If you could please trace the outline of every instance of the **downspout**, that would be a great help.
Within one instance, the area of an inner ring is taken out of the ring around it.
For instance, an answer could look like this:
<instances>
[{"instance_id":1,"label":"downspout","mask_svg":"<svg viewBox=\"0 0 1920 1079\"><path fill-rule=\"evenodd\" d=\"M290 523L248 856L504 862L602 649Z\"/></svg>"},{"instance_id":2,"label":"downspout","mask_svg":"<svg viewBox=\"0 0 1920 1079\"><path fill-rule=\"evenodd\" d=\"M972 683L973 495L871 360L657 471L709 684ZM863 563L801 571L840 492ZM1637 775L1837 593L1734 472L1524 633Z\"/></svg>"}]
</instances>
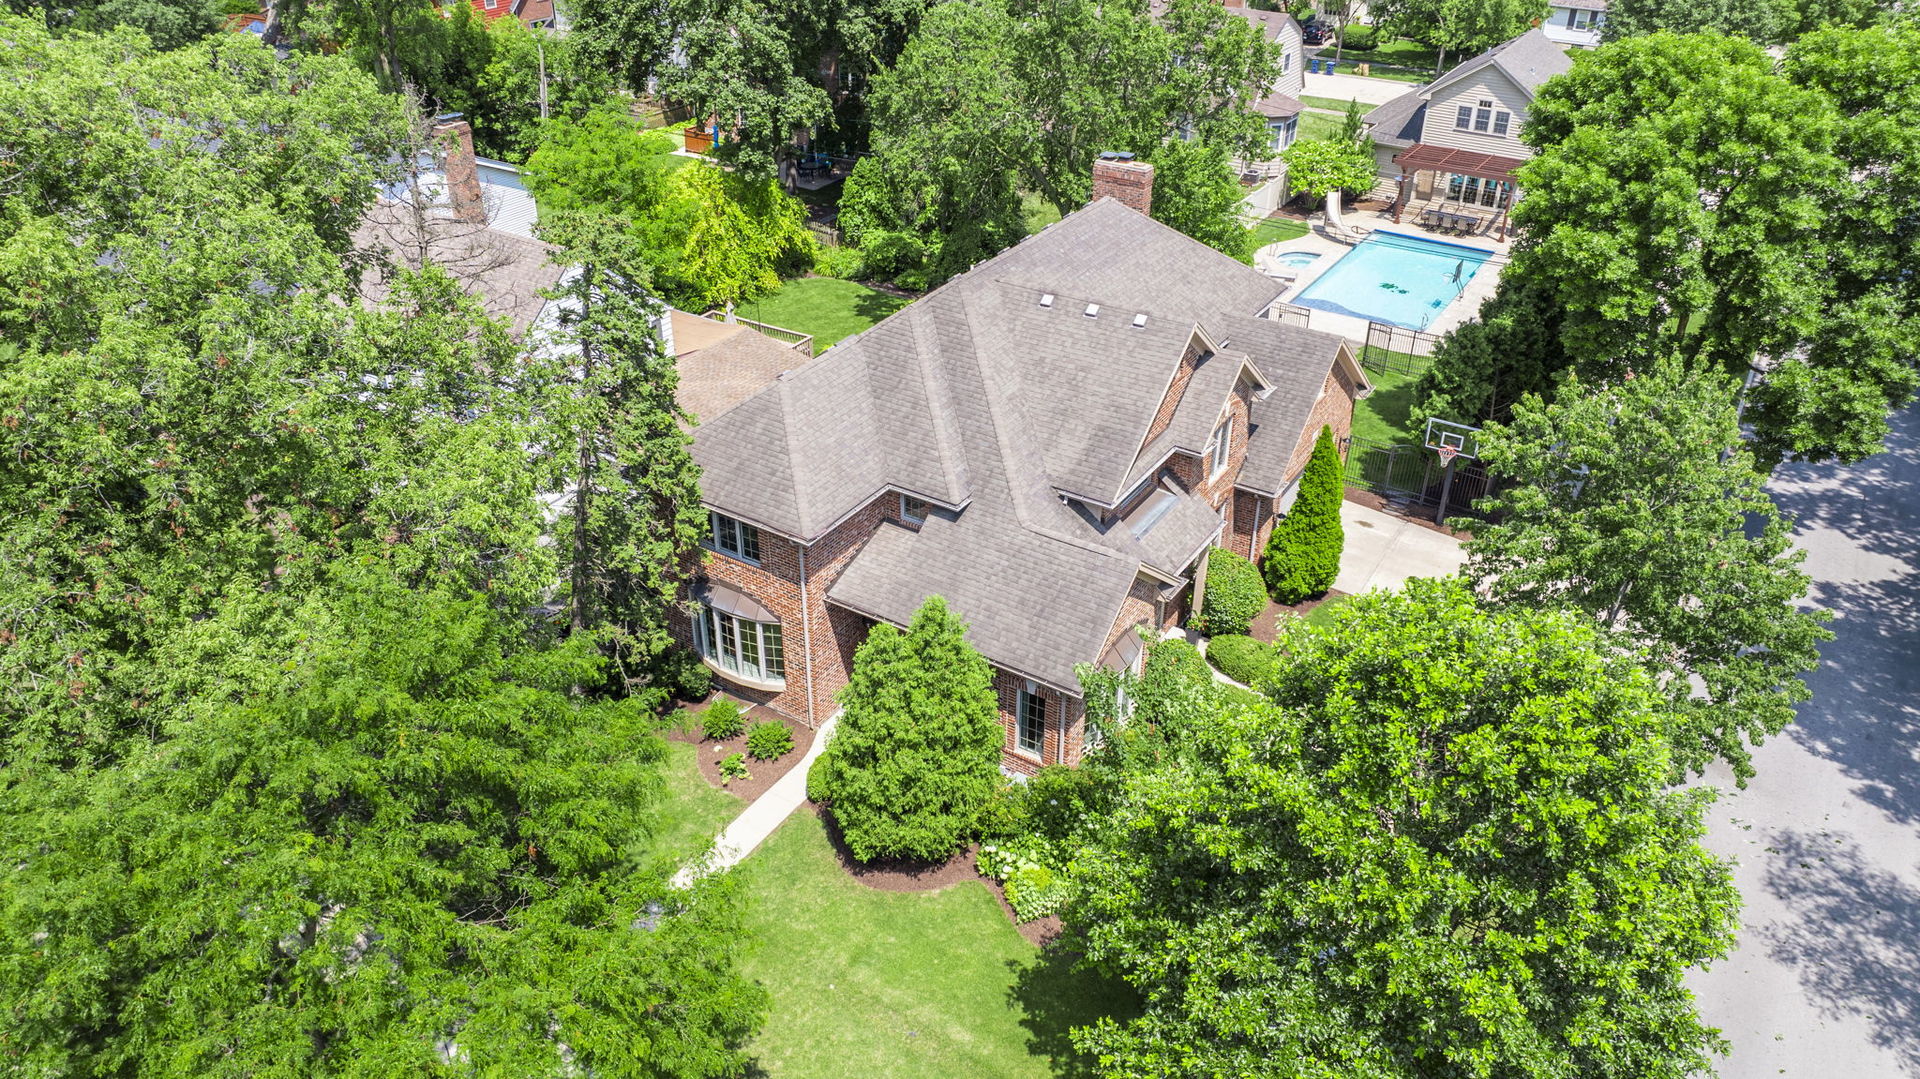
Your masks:
<instances>
[{"instance_id":1,"label":"downspout","mask_svg":"<svg viewBox=\"0 0 1920 1079\"><path fill-rule=\"evenodd\" d=\"M813 657L810 634L810 606L808 592L808 578L805 560L805 545L797 545L799 566L803 640L803 651L805 655L805 685L807 697L807 721L810 729L818 731L815 713L813 678L812 673Z\"/></svg>"}]
</instances>

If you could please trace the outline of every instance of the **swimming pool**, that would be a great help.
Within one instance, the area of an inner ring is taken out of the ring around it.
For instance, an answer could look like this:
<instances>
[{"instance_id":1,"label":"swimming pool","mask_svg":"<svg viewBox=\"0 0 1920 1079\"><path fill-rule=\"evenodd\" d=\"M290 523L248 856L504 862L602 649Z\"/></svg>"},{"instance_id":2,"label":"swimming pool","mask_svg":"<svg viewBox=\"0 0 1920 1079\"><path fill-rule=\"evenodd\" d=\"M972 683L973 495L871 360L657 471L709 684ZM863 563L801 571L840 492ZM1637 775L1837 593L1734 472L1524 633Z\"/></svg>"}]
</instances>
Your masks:
<instances>
[{"instance_id":1,"label":"swimming pool","mask_svg":"<svg viewBox=\"0 0 1920 1079\"><path fill-rule=\"evenodd\" d=\"M1492 256L1489 251L1385 231L1375 231L1289 302L1297 305L1414 329L1426 329L1467 285L1477 271Z\"/></svg>"},{"instance_id":2,"label":"swimming pool","mask_svg":"<svg viewBox=\"0 0 1920 1079\"><path fill-rule=\"evenodd\" d=\"M1322 257L1319 252L1295 251L1280 253L1270 257L1270 261L1278 265L1296 268L1305 267Z\"/></svg>"}]
</instances>

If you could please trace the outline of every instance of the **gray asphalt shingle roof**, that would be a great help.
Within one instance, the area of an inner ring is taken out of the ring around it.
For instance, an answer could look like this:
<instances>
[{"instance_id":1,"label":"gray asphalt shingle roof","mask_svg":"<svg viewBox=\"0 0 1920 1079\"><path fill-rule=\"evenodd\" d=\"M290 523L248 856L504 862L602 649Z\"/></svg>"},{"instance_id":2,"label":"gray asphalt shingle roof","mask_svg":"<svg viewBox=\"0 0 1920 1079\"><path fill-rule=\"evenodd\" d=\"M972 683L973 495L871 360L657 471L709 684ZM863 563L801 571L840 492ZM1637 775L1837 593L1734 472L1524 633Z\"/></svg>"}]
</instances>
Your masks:
<instances>
[{"instance_id":1,"label":"gray asphalt shingle roof","mask_svg":"<svg viewBox=\"0 0 1920 1079\"><path fill-rule=\"evenodd\" d=\"M1073 692L1075 664L1096 660L1129 587L1144 565L1163 576L1176 576L1220 527L1220 517L1199 497L1181 490L1152 527L1134 536L1136 521L1105 526L1062 494L1111 505L1127 490L1146 433L1198 324L1215 338L1233 334L1233 349L1202 363L1175 413L1175 441L1203 443L1261 328L1292 329L1256 318L1280 291L1267 277L1111 200L1101 200L971 270L702 425L694 437L706 500L715 509L809 542L891 487L944 504L917 530L883 525L830 587L828 600L871 617L904 624L928 595L941 594L970 625L969 638L994 664ZM1268 364L1307 363L1316 386L1336 355L1339 338L1308 333L1322 348L1272 353Z\"/></svg>"},{"instance_id":2,"label":"gray asphalt shingle roof","mask_svg":"<svg viewBox=\"0 0 1920 1079\"><path fill-rule=\"evenodd\" d=\"M1376 108L1365 119L1372 141L1385 146L1408 147L1419 141L1427 107L1435 90L1490 66L1495 67L1531 96L1547 79L1570 70L1572 61L1563 47L1547 38L1540 28L1535 27L1465 62L1439 78L1415 88Z\"/></svg>"}]
</instances>

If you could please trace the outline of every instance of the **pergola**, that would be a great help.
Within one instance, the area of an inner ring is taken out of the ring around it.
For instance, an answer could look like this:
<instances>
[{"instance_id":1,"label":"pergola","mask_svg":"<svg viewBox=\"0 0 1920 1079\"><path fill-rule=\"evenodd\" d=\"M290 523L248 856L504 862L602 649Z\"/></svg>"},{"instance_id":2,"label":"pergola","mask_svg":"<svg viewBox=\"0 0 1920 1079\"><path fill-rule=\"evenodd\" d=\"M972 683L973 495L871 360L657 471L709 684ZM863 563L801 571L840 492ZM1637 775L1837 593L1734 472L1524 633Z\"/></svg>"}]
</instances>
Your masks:
<instances>
[{"instance_id":1,"label":"pergola","mask_svg":"<svg viewBox=\"0 0 1920 1079\"><path fill-rule=\"evenodd\" d=\"M1399 223L1411 189L1409 179L1420 170L1474 177L1488 181L1515 185L1514 172L1524 164L1523 160L1423 143L1416 144L1394 156L1394 160L1402 169L1394 210L1394 222ZM1506 235L1507 206L1501 206L1499 216L1499 239L1504 240Z\"/></svg>"}]
</instances>

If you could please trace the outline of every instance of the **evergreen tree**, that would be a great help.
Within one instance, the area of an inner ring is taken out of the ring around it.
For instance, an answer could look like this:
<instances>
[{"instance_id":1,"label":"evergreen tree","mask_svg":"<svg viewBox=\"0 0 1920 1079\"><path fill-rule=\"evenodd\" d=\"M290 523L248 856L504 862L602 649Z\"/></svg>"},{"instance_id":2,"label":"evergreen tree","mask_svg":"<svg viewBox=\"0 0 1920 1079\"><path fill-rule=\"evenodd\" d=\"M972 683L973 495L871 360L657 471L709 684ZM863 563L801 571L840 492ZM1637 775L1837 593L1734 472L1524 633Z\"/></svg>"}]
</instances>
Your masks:
<instances>
[{"instance_id":1,"label":"evergreen tree","mask_svg":"<svg viewBox=\"0 0 1920 1079\"><path fill-rule=\"evenodd\" d=\"M621 677L629 686L646 677L646 666L669 645L665 618L693 571L707 519L699 499L698 470L691 457L688 418L676 403L677 368L655 329L666 308L646 293L647 273L634 241L616 218L567 213L541 231L560 248L558 259L572 268L551 295L559 311L551 368L558 389L549 408L557 446L569 447L564 458L556 454L558 484L572 496L556 532L567 546L567 603L570 631L608 633Z\"/></svg>"},{"instance_id":2,"label":"evergreen tree","mask_svg":"<svg viewBox=\"0 0 1920 1079\"><path fill-rule=\"evenodd\" d=\"M809 776L809 796L829 807L849 848L861 862L882 858L941 859L955 852L970 834L999 783L999 751L1005 739L989 665L964 639L964 625L939 596L927 599L904 634L889 625L877 625L857 651L849 683L839 696L843 708L836 733Z\"/></svg>"},{"instance_id":3,"label":"evergreen tree","mask_svg":"<svg viewBox=\"0 0 1920 1079\"><path fill-rule=\"evenodd\" d=\"M0 787L0 851L8 870L0 896L0 981L10 1066L46 1075L425 1075L453 1067L473 1074L711 1079L742 1073L741 1045L765 1014L766 993L735 971L743 927L728 884L714 879L674 892L666 879L689 853L653 841L665 747L640 703L586 700L566 691L601 663L585 637L550 650L527 649L525 616L401 581L380 559L344 562L301 596L241 588L214 614L164 641L164 659L201 668L209 688L160 741L134 748L115 768L66 773L11 764Z\"/></svg>"},{"instance_id":4,"label":"evergreen tree","mask_svg":"<svg viewBox=\"0 0 1920 1079\"><path fill-rule=\"evenodd\" d=\"M1747 746L1782 730L1809 694L1800 675L1816 666L1826 613L1802 610L1810 580L1740 436L1727 379L1669 359L1617 384L1593 387L1573 377L1550 404L1531 396L1516 407L1511 424L1488 426L1480 436L1480 455L1491 470L1509 481L1496 496L1476 504L1496 522L1475 528L1465 573L1486 595L1520 607L1567 606L1587 613L1626 648L1651 657L1671 697L1675 767L1699 772L1714 758L1726 759L1741 786L1753 773Z\"/></svg>"},{"instance_id":5,"label":"evergreen tree","mask_svg":"<svg viewBox=\"0 0 1920 1079\"><path fill-rule=\"evenodd\" d=\"M1340 514L1344 493L1342 461L1330 428L1324 425L1301 477L1299 493L1291 509L1274 528L1264 552L1262 570L1270 593L1279 604L1294 604L1325 593L1337 578L1344 541L1344 529Z\"/></svg>"}]
</instances>

